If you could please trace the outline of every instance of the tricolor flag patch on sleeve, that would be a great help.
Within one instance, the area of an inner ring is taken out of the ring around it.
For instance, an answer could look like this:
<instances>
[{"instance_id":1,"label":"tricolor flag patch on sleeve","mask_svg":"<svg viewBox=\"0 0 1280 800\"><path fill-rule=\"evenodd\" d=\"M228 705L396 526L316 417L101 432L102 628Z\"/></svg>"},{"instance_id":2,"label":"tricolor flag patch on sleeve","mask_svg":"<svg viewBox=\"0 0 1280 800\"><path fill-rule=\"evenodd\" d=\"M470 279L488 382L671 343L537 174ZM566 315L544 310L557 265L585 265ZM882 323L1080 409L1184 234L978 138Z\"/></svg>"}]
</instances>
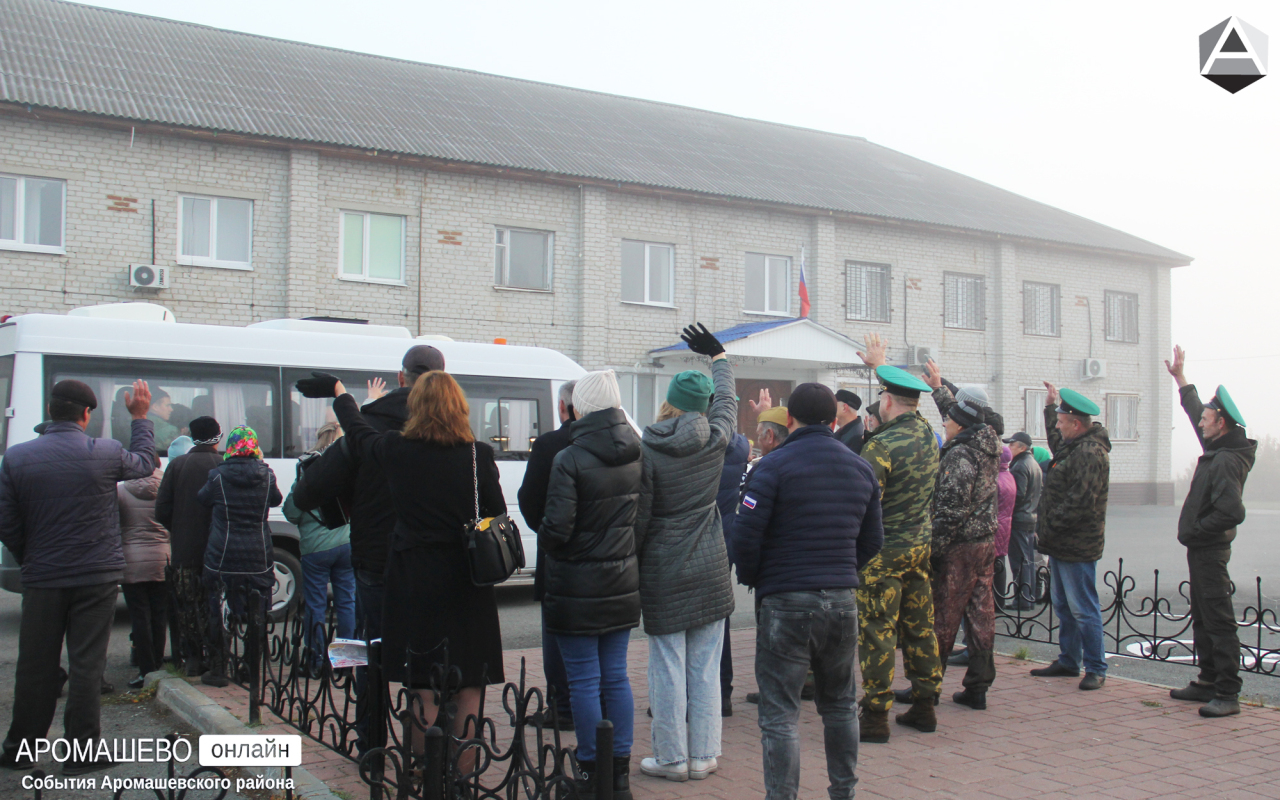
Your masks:
<instances>
[{"instance_id":1,"label":"tricolor flag patch on sleeve","mask_svg":"<svg viewBox=\"0 0 1280 800\"><path fill-rule=\"evenodd\" d=\"M750 495L745 495L742 501L742 505L749 509L753 509L757 506L757 500Z\"/></svg>"}]
</instances>

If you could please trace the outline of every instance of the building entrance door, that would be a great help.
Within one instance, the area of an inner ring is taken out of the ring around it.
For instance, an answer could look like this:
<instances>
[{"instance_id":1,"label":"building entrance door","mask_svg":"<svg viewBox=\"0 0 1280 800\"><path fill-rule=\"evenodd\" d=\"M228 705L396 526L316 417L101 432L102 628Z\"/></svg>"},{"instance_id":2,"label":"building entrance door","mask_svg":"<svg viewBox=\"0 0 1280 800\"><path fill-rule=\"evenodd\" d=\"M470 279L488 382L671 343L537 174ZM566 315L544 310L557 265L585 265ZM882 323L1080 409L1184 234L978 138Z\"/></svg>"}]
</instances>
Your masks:
<instances>
[{"instance_id":1,"label":"building entrance door","mask_svg":"<svg viewBox=\"0 0 1280 800\"><path fill-rule=\"evenodd\" d=\"M770 392L772 403L774 407L786 405L794 383L788 380L741 379L735 381L736 392L739 399L738 414L738 431L754 441L756 425L756 415L750 404L751 401L758 401L761 389L766 389Z\"/></svg>"}]
</instances>

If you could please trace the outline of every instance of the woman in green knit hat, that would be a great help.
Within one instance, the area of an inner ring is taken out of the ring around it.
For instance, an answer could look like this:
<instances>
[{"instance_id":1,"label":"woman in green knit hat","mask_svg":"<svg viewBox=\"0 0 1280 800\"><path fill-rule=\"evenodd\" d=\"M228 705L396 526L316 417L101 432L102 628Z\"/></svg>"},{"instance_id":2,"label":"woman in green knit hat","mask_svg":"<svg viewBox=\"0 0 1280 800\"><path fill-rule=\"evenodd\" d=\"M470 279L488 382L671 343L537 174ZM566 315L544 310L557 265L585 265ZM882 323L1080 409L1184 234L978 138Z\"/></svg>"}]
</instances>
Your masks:
<instances>
[{"instance_id":1,"label":"woman in green knit hat","mask_svg":"<svg viewBox=\"0 0 1280 800\"><path fill-rule=\"evenodd\" d=\"M683 372L673 378L656 422L645 429L642 440L643 472L639 512L635 526L644 627L651 640L648 673L652 726L653 757L641 760L642 773L677 781L704 778L717 769L721 743L721 699L719 673L724 621L734 610L734 594L716 499L727 445L736 431L737 407L732 369L718 340L704 326L690 327L681 334L692 352L711 357L712 379L696 369Z\"/></svg>"}]
</instances>

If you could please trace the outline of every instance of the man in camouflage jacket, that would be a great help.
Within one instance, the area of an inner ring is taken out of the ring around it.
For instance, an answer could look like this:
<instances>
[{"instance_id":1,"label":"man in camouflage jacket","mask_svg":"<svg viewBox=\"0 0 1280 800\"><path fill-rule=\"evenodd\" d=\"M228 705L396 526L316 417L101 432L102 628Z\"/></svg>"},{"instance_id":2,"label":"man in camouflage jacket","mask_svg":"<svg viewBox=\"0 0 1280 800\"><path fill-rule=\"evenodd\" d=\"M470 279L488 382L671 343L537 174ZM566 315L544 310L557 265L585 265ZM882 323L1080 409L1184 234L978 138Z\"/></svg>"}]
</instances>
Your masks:
<instances>
[{"instance_id":1,"label":"man in camouflage jacket","mask_svg":"<svg viewBox=\"0 0 1280 800\"><path fill-rule=\"evenodd\" d=\"M864 691L860 739L864 742L888 742L888 712L894 703L893 681L897 647L901 636L904 670L911 683L912 710L921 709L914 727L928 732L937 728L932 705L941 688L942 668L933 627L934 608L928 574L931 531L930 511L938 462L938 450L932 427L917 410L920 390L884 382L877 410L882 421L864 446L861 455L870 463L880 485L884 547L858 571L861 584L856 592L859 621L859 657ZM877 335L870 334L863 360L874 369L884 367L884 345Z\"/></svg>"},{"instance_id":2,"label":"man in camouflage jacket","mask_svg":"<svg viewBox=\"0 0 1280 800\"><path fill-rule=\"evenodd\" d=\"M1038 549L1049 558L1052 607L1060 622L1060 656L1051 666L1030 671L1037 677L1076 677L1083 665L1086 675L1080 683L1080 689L1099 689L1105 682L1106 667L1101 613L1096 584L1096 565L1103 552L1109 484L1109 453L1111 446L1106 428L1090 418L1100 411L1095 403L1066 388L1061 398L1055 385L1045 382L1048 402L1044 410L1047 438L1053 458L1044 479L1039 518Z\"/></svg>"},{"instance_id":3,"label":"man in camouflage jacket","mask_svg":"<svg viewBox=\"0 0 1280 800\"><path fill-rule=\"evenodd\" d=\"M985 391L977 387L960 388L955 396L942 383L937 365L929 362L925 379L934 389L933 398L946 426L947 438L942 450L933 501L933 540L931 560L931 576L935 614L935 631L943 664L952 651L961 620L965 619L969 634L968 663L962 691L954 694L953 701L978 710L986 709L986 693L995 678L993 569L995 556L994 538L997 527L997 479L1002 444L994 427L985 422L991 407Z\"/></svg>"}]
</instances>

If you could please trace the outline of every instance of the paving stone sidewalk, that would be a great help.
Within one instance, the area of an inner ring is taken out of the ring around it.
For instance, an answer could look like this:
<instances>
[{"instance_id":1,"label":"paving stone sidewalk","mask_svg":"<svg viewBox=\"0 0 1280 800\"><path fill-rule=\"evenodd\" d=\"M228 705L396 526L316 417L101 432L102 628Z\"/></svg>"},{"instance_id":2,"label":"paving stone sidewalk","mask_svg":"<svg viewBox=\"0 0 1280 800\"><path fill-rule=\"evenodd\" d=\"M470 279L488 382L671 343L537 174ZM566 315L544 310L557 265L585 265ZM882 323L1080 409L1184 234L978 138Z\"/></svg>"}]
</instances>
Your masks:
<instances>
[{"instance_id":1,"label":"paving stone sidewalk","mask_svg":"<svg viewBox=\"0 0 1280 800\"><path fill-rule=\"evenodd\" d=\"M1246 706L1240 716L1221 720L1199 718L1196 704L1171 701L1166 688L1115 678L1095 693L1078 691L1075 680L1032 678L1027 671L1036 664L997 656L998 677L989 697L989 709L980 713L949 702L951 692L960 690L961 668L953 668L946 676L937 732L929 735L895 725L890 743L860 747L857 794L861 798L1042 798L1046 800L1102 796L1125 800L1204 797L1275 798L1280 792L1280 710ZM725 719L720 770L706 780L678 783L639 775L638 760L650 752L646 670L648 641L633 641L629 653L629 670L636 701L636 732L632 785L636 800L663 798L738 800L764 796L756 708L742 698L756 687L753 674L754 630L733 631L735 673L734 716ZM332 789L356 799L369 796L353 763L305 737L303 766ZM827 798L821 719L808 701L801 714L802 758L801 798ZM518 681L521 658L526 659L530 685L543 685L540 650L512 650L505 653L506 679ZM236 687L216 689L199 687L240 719L247 719L246 692ZM293 731L264 710L267 733ZM485 704L496 721L503 720L499 698L491 693Z\"/></svg>"}]
</instances>

